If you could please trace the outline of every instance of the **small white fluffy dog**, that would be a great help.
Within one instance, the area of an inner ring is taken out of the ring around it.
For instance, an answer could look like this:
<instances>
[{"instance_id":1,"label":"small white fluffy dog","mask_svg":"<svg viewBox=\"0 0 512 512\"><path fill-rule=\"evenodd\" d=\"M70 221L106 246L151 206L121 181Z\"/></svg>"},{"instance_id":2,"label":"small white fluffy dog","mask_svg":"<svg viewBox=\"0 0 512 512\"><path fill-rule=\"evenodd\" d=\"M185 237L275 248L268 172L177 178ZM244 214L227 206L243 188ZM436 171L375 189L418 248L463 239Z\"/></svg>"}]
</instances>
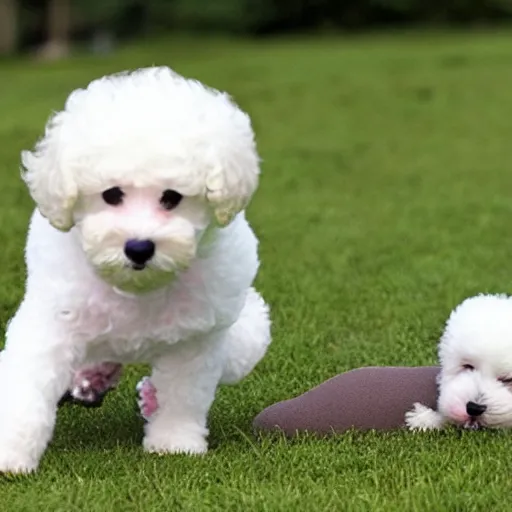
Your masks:
<instances>
[{"instance_id":1,"label":"small white fluffy dog","mask_svg":"<svg viewBox=\"0 0 512 512\"><path fill-rule=\"evenodd\" d=\"M244 209L258 186L259 162L249 117L236 106L227 95L180 76L164 66L104 77L70 94L64 109L49 120L45 133L32 152L22 152L24 179L37 206L31 220L26 248L27 279L24 299L8 326L6 345L0 359L0 386L10 391L4 395L0 425L0 472L27 472L35 469L52 436L59 399L70 388L78 399L93 400L114 385L123 363L146 362L152 365L151 385L156 392L159 405L145 426L144 448L149 452L198 454L207 451L207 415L219 383L235 383L248 374L262 358L270 341L270 320L267 305L252 287L258 268L257 240L244 216Z\"/></svg>"},{"instance_id":2,"label":"small white fluffy dog","mask_svg":"<svg viewBox=\"0 0 512 512\"><path fill-rule=\"evenodd\" d=\"M493 428L512 427L512 299L503 295L481 295L464 300L451 314L439 344L439 355L441 366L438 383L439 387L437 412L419 403L414 404L414 409L406 414L406 425L413 430L439 429L448 424L473 429L485 427Z\"/></svg>"}]
</instances>

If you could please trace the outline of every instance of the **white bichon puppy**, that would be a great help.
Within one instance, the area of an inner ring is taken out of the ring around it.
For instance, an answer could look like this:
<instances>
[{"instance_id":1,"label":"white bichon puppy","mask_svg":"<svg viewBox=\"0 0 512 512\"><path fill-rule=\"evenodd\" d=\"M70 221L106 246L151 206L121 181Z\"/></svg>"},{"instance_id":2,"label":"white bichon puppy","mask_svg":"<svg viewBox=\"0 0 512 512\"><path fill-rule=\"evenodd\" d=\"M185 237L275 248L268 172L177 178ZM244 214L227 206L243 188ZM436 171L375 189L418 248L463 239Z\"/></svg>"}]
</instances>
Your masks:
<instances>
[{"instance_id":1,"label":"white bichon puppy","mask_svg":"<svg viewBox=\"0 0 512 512\"><path fill-rule=\"evenodd\" d=\"M414 405L414 409L406 414L406 425L413 430L439 429L448 424L473 429L485 427L493 428L512 427L512 299L502 295L481 295L464 300L451 314L439 344L439 355L441 366L438 383L439 391L437 412L419 403Z\"/></svg>"},{"instance_id":2,"label":"white bichon puppy","mask_svg":"<svg viewBox=\"0 0 512 512\"><path fill-rule=\"evenodd\" d=\"M6 345L0 359L0 387L10 390L3 398L0 426L0 472L27 472L35 469L52 436L59 399L70 388L77 399L93 401L115 384L123 363L146 362L152 366L151 384L159 403L145 427L144 447L148 452L197 454L207 451L207 415L219 383L235 383L248 374L263 356L271 339L268 307L252 287L258 268L257 240L243 213L257 187L259 177L259 161L250 120L225 94L179 76L168 68L160 67L104 77L69 95L64 109L53 116L35 150L22 152L24 179L37 206L31 220L26 248L27 279L25 297L8 326Z\"/></svg>"}]
</instances>

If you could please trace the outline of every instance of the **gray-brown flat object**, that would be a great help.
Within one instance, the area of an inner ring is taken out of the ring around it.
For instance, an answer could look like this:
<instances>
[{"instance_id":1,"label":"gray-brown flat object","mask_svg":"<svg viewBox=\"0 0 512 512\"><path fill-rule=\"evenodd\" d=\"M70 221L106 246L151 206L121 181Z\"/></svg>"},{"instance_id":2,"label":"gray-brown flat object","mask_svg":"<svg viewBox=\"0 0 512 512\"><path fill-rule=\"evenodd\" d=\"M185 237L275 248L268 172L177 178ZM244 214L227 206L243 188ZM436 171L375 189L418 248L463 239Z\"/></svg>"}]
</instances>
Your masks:
<instances>
[{"instance_id":1,"label":"gray-brown flat object","mask_svg":"<svg viewBox=\"0 0 512 512\"><path fill-rule=\"evenodd\" d=\"M281 431L290 436L303 432L325 435L332 433L339 433L350 429L363 430L390 430L404 427L405 413L410 410L416 401L436 410L438 391L436 379L441 368L433 366L427 367L367 367L355 369L338 375L297 397L277 403L266 408L254 419L253 425L256 431Z\"/></svg>"}]
</instances>

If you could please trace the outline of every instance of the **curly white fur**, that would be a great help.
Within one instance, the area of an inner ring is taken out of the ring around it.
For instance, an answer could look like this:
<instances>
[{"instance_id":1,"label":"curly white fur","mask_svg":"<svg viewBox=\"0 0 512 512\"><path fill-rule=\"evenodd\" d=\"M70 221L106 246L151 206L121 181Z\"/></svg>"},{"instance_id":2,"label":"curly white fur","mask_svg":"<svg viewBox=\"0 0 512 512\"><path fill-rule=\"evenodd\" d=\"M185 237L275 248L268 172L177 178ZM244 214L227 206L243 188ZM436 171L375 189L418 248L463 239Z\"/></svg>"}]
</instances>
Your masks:
<instances>
[{"instance_id":1,"label":"curly white fur","mask_svg":"<svg viewBox=\"0 0 512 512\"><path fill-rule=\"evenodd\" d=\"M512 299L503 295L481 295L464 300L450 315L439 345L439 354L441 369L438 380L439 392L437 411L433 411L421 404L415 404L414 409L406 414L406 423L410 429L417 430L439 429L448 424L474 429L483 427L496 428L501 427L508 428L512 427Z\"/></svg>"},{"instance_id":2,"label":"curly white fur","mask_svg":"<svg viewBox=\"0 0 512 512\"><path fill-rule=\"evenodd\" d=\"M35 469L53 433L57 403L80 369L107 363L149 362L152 366L151 380L158 394L159 407L146 426L144 446L148 451L202 453L207 450L207 415L219 381L236 382L249 373L263 356L270 341L269 309L252 286L258 267L257 241L242 212L258 186L259 164L250 119L224 94L178 75L167 68L147 68L133 72L104 77L71 94L62 110L47 123L45 134L32 152L23 152L24 179L37 206L31 220L26 248L27 277L25 297L8 326L6 345L0 359L0 386L11 391L4 397L0 427L0 472L27 472ZM127 256L125 245L128 240L151 240L155 246L154 254L144 265L135 265ZM161 201L166 189L182 194L181 203L168 208ZM117 187L122 193L122 202L108 205L102 192Z\"/></svg>"}]
</instances>

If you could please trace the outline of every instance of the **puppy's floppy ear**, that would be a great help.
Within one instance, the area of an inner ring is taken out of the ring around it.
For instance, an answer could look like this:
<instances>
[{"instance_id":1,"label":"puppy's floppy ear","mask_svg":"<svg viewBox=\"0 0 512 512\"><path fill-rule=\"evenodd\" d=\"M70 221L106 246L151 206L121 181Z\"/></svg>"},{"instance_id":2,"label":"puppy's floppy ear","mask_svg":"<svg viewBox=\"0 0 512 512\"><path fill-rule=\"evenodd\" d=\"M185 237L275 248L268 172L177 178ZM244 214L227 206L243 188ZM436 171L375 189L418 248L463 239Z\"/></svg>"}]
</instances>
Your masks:
<instances>
[{"instance_id":1,"label":"puppy's floppy ear","mask_svg":"<svg viewBox=\"0 0 512 512\"><path fill-rule=\"evenodd\" d=\"M63 168L60 126L64 112L61 112L52 117L47 123L44 137L38 141L33 151L22 151L21 155L22 163L22 178L26 184L41 214L56 228L63 231L68 231L74 226L73 210L78 194L77 187L71 175Z\"/></svg>"},{"instance_id":2,"label":"puppy's floppy ear","mask_svg":"<svg viewBox=\"0 0 512 512\"><path fill-rule=\"evenodd\" d=\"M225 226L229 224L238 213L246 207L257 187L258 179L258 175L249 169L245 174L241 172L239 176L235 175L231 175L230 170L219 166L215 168L208 174L206 184L206 197L213 209L215 218L217 222L220 226Z\"/></svg>"},{"instance_id":3,"label":"puppy's floppy ear","mask_svg":"<svg viewBox=\"0 0 512 512\"><path fill-rule=\"evenodd\" d=\"M212 207L216 221L221 226L227 226L238 213L246 207L257 188L260 174L259 161L250 120L248 115L237 109L236 113L232 119L234 130L230 132L230 137L221 144L222 147L218 148L216 163L206 174L206 198Z\"/></svg>"}]
</instances>

